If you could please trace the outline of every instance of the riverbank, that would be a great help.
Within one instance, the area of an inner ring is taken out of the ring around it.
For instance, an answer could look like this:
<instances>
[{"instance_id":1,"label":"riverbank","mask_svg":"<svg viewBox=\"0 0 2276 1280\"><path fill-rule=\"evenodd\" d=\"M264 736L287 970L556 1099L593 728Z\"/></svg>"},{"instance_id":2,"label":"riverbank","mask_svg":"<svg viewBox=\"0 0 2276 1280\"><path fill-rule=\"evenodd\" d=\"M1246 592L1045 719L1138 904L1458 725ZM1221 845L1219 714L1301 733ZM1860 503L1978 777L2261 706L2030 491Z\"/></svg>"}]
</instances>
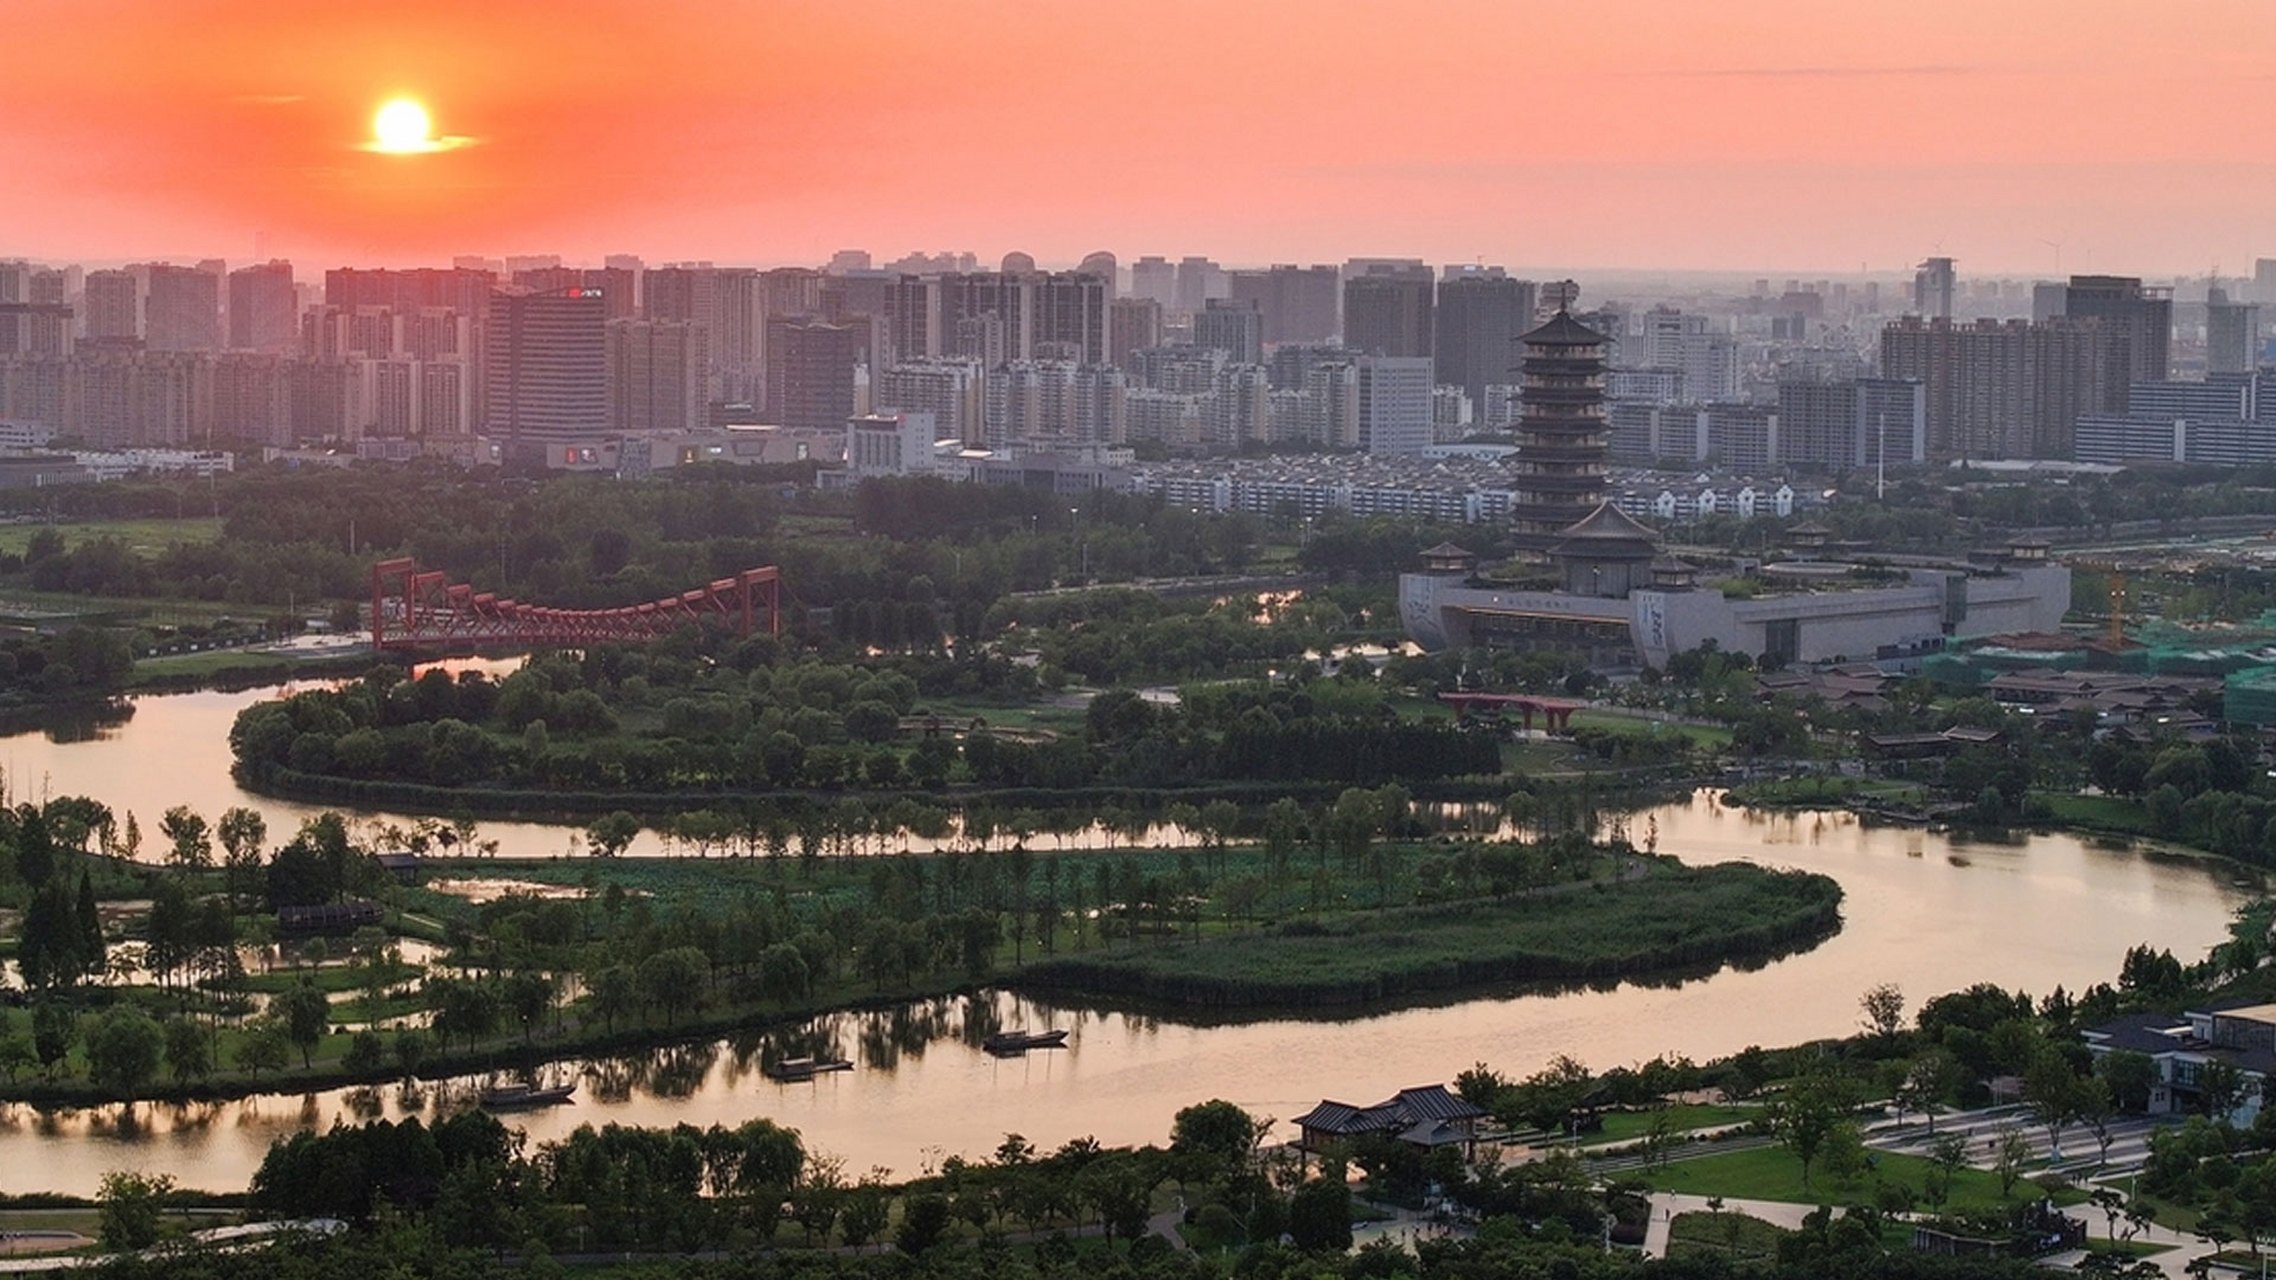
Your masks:
<instances>
[{"instance_id":1,"label":"riverbank","mask_svg":"<svg viewBox=\"0 0 2276 1280\"><path fill-rule=\"evenodd\" d=\"M1759 964L1814 945L1840 929L1841 888L1827 877L1733 863L1687 870L1646 862L1647 873L1612 883L1595 882L1568 892L1525 894L1489 901L1460 901L1283 923L1196 944L1044 961L1010 981L1014 987L1087 997L1110 996L1219 1009L1343 1006L1495 984L1649 981L1656 975L1696 975L1726 964Z\"/></svg>"}]
</instances>

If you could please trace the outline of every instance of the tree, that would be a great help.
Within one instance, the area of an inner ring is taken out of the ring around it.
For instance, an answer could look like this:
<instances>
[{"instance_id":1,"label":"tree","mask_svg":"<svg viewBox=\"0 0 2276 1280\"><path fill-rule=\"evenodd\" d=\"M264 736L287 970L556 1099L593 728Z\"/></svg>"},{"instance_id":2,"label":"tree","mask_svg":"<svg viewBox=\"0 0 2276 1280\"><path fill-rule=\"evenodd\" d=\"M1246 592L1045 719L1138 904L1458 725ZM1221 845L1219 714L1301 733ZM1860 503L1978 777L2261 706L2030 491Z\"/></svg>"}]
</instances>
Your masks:
<instances>
[{"instance_id":1,"label":"tree","mask_svg":"<svg viewBox=\"0 0 2276 1280\"><path fill-rule=\"evenodd\" d=\"M1931 1046L1924 1049L1911 1060L1897 1089L1898 1103L1924 1114L1931 1135L1935 1132L1936 1106L1960 1087L1962 1070L1957 1058L1940 1046Z\"/></svg>"},{"instance_id":2,"label":"tree","mask_svg":"<svg viewBox=\"0 0 2276 1280\"><path fill-rule=\"evenodd\" d=\"M682 946L659 951L641 962L638 972L640 986L651 1002L664 1007L668 1025L674 1024L678 1011L692 1004L700 1004L709 971L709 961L703 951L693 946Z\"/></svg>"},{"instance_id":3,"label":"tree","mask_svg":"<svg viewBox=\"0 0 2276 1280\"><path fill-rule=\"evenodd\" d=\"M1323 1175L1298 1187L1289 1200L1288 1230L1295 1247L1308 1252L1344 1252L1352 1246L1350 1189L1341 1178L1339 1169L1338 1176Z\"/></svg>"},{"instance_id":4,"label":"tree","mask_svg":"<svg viewBox=\"0 0 2276 1280\"><path fill-rule=\"evenodd\" d=\"M280 1070L287 1064L290 1042L283 1026L273 1017L261 1017L250 1022L235 1051L235 1065L258 1078L266 1074Z\"/></svg>"},{"instance_id":5,"label":"tree","mask_svg":"<svg viewBox=\"0 0 2276 1280\"><path fill-rule=\"evenodd\" d=\"M2026 1066L2023 1077L2023 1097L2048 1134L2051 1161L2058 1162L2062 1159L2060 1145L2062 1131L2078 1114L2082 1085L2060 1052L2049 1046L2040 1049Z\"/></svg>"},{"instance_id":6,"label":"tree","mask_svg":"<svg viewBox=\"0 0 2276 1280\"><path fill-rule=\"evenodd\" d=\"M1822 1067L1793 1082L1769 1104L1768 1112L1772 1131L1801 1164L1805 1190L1810 1186L1812 1165L1836 1129L1844 1121L1855 1104L1854 1089L1849 1080Z\"/></svg>"},{"instance_id":7,"label":"tree","mask_svg":"<svg viewBox=\"0 0 2276 1280\"><path fill-rule=\"evenodd\" d=\"M1900 989L1894 983L1882 983L1867 989L1860 998L1860 1005L1866 1030L1885 1041L1892 1040L1902 1030L1905 999Z\"/></svg>"},{"instance_id":8,"label":"tree","mask_svg":"<svg viewBox=\"0 0 2276 1280\"><path fill-rule=\"evenodd\" d=\"M169 1175L148 1175L126 1170L116 1170L104 1175L98 1198L98 1239L105 1251L122 1252L149 1248L159 1240L163 1209L175 1186Z\"/></svg>"},{"instance_id":9,"label":"tree","mask_svg":"<svg viewBox=\"0 0 2276 1280\"><path fill-rule=\"evenodd\" d=\"M161 832L169 842L168 859L179 867L202 870L212 864L212 844L210 830L205 819L187 806L175 806L165 811L161 820Z\"/></svg>"},{"instance_id":10,"label":"tree","mask_svg":"<svg viewBox=\"0 0 2276 1280\"><path fill-rule=\"evenodd\" d=\"M52 1079L57 1069L67 1058L79 1034L78 1018L71 1008L56 1000L46 1000L34 1006L32 1017L34 1051L44 1072Z\"/></svg>"},{"instance_id":11,"label":"tree","mask_svg":"<svg viewBox=\"0 0 2276 1280\"><path fill-rule=\"evenodd\" d=\"M302 1052L304 1069L312 1066L312 1053L324 1036L329 1024L330 1006L324 992L311 981L305 978L280 998L285 1035Z\"/></svg>"},{"instance_id":12,"label":"tree","mask_svg":"<svg viewBox=\"0 0 2276 1280\"><path fill-rule=\"evenodd\" d=\"M4 1076L8 1083L13 1084L23 1070L36 1064L38 1060L32 1039L24 1033L11 1030L0 1036L0 1076Z\"/></svg>"},{"instance_id":13,"label":"tree","mask_svg":"<svg viewBox=\"0 0 2276 1280\"><path fill-rule=\"evenodd\" d=\"M375 1030L367 1028L357 1032L352 1038L342 1061L343 1068L353 1076L360 1078L376 1076L384 1066L387 1059L387 1045L381 1034Z\"/></svg>"},{"instance_id":14,"label":"tree","mask_svg":"<svg viewBox=\"0 0 2276 1280\"><path fill-rule=\"evenodd\" d=\"M2020 1178L2030 1156L2029 1144L2021 1128L2012 1124L2005 1124L1998 1129L1992 1140L1993 1170L2000 1182L2002 1199L2008 1198L2014 1185Z\"/></svg>"},{"instance_id":15,"label":"tree","mask_svg":"<svg viewBox=\"0 0 2276 1280\"><path fill-rule=\"evenodd\" d=\"M1171 1150L1175 1154L1195 1160L1208 1176L1228 1175L1243 1168L1264 1132L1269 1131L1270 1121L1261 1124L1235 1103L1216 1099L1178 1110L1173 1121Z\"/></svg>"},{"instance_id":16,"label":"tree","mask_svg":"<svg viewBox=\"0 0 2276 1280\"><path fill-rule=\"evenodd\" d=\"M940 1240L950 1221L950 1205L946 1198L936 1193L911 1196L905 1204L903 1220L895 1238L895 1246L910 1256L920 1255Z\"/></svg>"},{"instance_id":17,"label":"tree","mask_svg":"<svg viewBox=\"0 0 2276 1280\"><path fill-rule=\"evenodd\" d=\"M605 1027L611 1035L617 1017L631 1012L638 1000L641 988L633 969L625 964L611 964L594 973L591 983L591 994L594 1010L603 1017Z\"/></svg>"},{"instance_id":18,"label":"tree","mask_svg":"<svg viewBox=\"0 0 2276 1280\"><path fill-rule=\"evenodd\" d=\"M394 1059L404 1078L415 1078L430 1054L429 1036L419 1028L403 1028L396 1033L392 1046Z\"/></svg>"},{"instance_id":19,"label":"tree","mask_svg":"<svg viewBox=\"0 0 2276 1280\"><path fill-rule=\"evenodd\" d=\"M88 1034L86 1052L91 1083L111 1094L131 1098L157 1073L165 1046L165 1036L156 1022L131 1006L117 1005L104 1012Z\"/></svg>"},{"instance_id":20,"label":"tree","mask_svg":"<svg viewBox=\"0 0 2276 1280\"><path fill-rule=\"evenodd\" d=\"M628 812L617 810L596 819L588 828L586 834L588 847L595 856L612 858L622 855L640 832L641 826L638 819Z\"/></svg>"},{"instance_id":21,"label":"tree","mask_svg":"<svg viewBox=\"0 0 2276 1280\"><path fill-rule=\"evenodd\" d=\"M1934 1139L1929 1146L1930 1169L1925 1179L1924 1192L1931 1206L1941 1208L1947 1201L1958 1174L1967 1165L1967 1142L1961 1135L1948 1133Z\"/></svg>"},{"instance_id":22,"label":"tree","mask_svg":"<svg viewBox=\"0 0 2276 1280\"><path fill-rule=\"evenodd\" d=\"M178 1085L184 1085L192 1078L202 1078L211 1072L212 1064L212 1039L205 1029L188 1017L170 1019L164 1026L164 1050L166 1062Z\"/></svg>"},{"instance_id":23,"label":"tree","mask_svg":"<svg viewBox=\"0 0 2276 1280\"><path fill-rule=\"evenodd\" d=\"M217 834L224 852L229 894L234 905L251 901L259 893L261 864L267 836L266 822L257 811L240 806L226 810L217 824Z\"/></svg>"}]
</instances>

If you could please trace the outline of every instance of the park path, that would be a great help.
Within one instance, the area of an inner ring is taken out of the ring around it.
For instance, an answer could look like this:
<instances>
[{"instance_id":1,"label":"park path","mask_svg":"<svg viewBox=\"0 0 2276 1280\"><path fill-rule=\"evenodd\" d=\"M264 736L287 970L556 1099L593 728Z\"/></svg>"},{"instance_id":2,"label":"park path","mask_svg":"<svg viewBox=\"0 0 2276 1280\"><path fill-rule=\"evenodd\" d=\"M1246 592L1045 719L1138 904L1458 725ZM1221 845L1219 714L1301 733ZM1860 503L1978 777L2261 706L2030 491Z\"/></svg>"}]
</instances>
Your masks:
<instances>
[{"instance_id":1,"label":"park path","mask_svg":"<svg viewBox=\"0 0 2276 1280\"><path fill-rule=\"evenodd\" d=\"M1712 1212L1710 1197L1656 1191L1650 1197L1650 1214L1642 1250L1646 1257L1665 1258L1672 1220L1675 1215L1692 1212ZM1817 1206L1797 1203L1723 1198L1721 1202L1721 1212L1742 1214L1789 1230L1799 1230L1808 1215L1816 1211ZM1842 1211L1837 1207L1833 1211L1837 1217Z\"/></svg>"}]
</instances>

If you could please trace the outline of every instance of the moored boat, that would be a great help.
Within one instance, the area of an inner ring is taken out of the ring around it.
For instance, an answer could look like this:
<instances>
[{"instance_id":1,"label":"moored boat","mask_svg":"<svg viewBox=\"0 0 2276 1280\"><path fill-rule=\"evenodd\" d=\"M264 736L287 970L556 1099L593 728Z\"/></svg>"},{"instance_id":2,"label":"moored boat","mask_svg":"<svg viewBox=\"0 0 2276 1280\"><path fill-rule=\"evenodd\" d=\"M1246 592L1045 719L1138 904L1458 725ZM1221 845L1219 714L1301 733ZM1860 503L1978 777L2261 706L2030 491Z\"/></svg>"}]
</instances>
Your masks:
<instances>
[{"instance_id":1,"label":"moored boat","mask_svg":"<svg viewBox=\"0 0 2276 1280\"><path fill-rule=\"evenodd\" d=\"M1064 1046L1069 1033L1061 1028L1038 1032L1019 1030L1001 1032L988 1036L983 1042L984 1051L1000 1056L1009 1056L1023 1053L1033 1049L1059 1048Z\"/></svg>"},{"instance_id":2,"label":"moored boat","mask_svg":"<svg viewBox=\"0 0 2276 1280\"><path fill-rule=\"evenodd\" d=\"M853 1065L850 1060L833 1057L799 1057L780 1060L764 1067L765 1074L775 1080L785 1082L805 1081L826 1073L851 1070Z\"/></svg>"},{"instance_id":3,"label":"moored boat","mask_svg":"<svg viewBox=\"0 0 2276 1280\"><path fill-rule=\"evenodd\" d=\"M574 1084L540 1087L523 1084L511 1084L488 1087L482 1090L478 1097L479 1105L489 1110L517 1110L559 1105L569 1102L575 1090Z\"/></svg>"}]
</instances>

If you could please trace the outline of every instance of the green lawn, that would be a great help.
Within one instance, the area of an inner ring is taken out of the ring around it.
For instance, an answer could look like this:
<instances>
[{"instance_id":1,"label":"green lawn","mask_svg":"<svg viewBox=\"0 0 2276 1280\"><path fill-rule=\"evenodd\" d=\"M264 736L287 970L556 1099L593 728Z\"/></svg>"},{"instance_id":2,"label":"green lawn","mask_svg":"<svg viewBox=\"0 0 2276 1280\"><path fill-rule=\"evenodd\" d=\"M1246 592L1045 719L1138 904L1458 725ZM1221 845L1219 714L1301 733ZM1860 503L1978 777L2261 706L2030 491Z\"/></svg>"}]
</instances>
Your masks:
<instances>
[{"instance_id":1,"label":"green lawn","mask_svg":"<svg viewBox=\"0 0 2276 1280\"><path fill-rule=\"evenodd\" d=\"M1692 1130L1742 1124L1764 1117L1764 1108L1727 1105L1687 1104L1664 1108L1669 1133L1681 1133ZM1621 1111L1604 1114L1602 1131L1585 1137L1581 1144L1585 1147L1638 1140L1648 1136L1658 1111Z\"/></svg>"},{"instance_id":2,"label":"green lawn","mask_svg":"<svg viewBox=\"0 0 2276 1280\"><path fill-rule=\"evenodd\" d=\"M1772 1146L1670 1163L1637 1175L1652 1188L1689 1194L1798 1203L1873 1202L1878 1185L1898 1182L1920 1193L1934 1166L1924 1158L1884 1152L1871 1153L1876 1165L1845 1185L1824 1171L1814 1171L1809 1188L1804 1187L1800 1162L1783 1147ZM1964 1168L1955 1174L1947 1209L1961 1210L2009 1205L2039 1192L2029 1181L2017 1181L2011 1195L2003 1201L1997 1176L1987 1171ZM2081 1197L2074 1193L2056 1195L2058 1203L2074 1202Z\"/></svg>"},{"instance_id":3,"label":"green lawn","mask_svg":"<svg viewBox=\"0 0 2276 1280\"><path fill-rule=\"evenodd\" d=\"M46 523L0 523L0 553L23 555L35 534L48 529L61 536L66 548L105 538L117 539L138 555L151 556L177 543L199 544L215 541L222 535L223 520L211 517L189 517L181 519L125 519Z\"/></svg>"},{"instance_id":4,"label":"green lawn","mask_svg":"<svg viewBox=\"0 0 2276 1280\"><path fill-rule=\"evenodd\" d=\"M2090 829L2145 835L2150 833L2149 817L2144 806L2136 800L2110 796L2089 796L2041 792L2036 796L2045 802L2058 821Z\"/></svg>"},{"instance_id":5,"label":"green lawn","mask_svg":"<svg viewBox=\"0 0 2276 1280\"><path fill-rule=\"evenodd\" d=\"M1720 726L1677 723L1654 720L1622 709L1605 707L1587 707L1575 712L1570 721L1573 727L1589 727L1649 736L1673 735L1689 739L1697 749L1717 752L1728 747L1732 740L1731 730Z\"/></svg>"},{"instance_id":6,"label":"green lawn","mask_svg":"<svg viewBox=\"0 0 2276 1280\"><path fill-rule=\"evenodd\" d=\"M1791 1233L1785 1229L1738 1212L1689 1212L1677 1215L1670 1224L1668 1253L1670 1257L1698 1254L1720 1254L1735 1261L1768 1259L1775 1256L1778 1242Z\"/></svg>"},{"instance_id":7,"label":"green lawn","mask_svg":"<svg viewBox=\"0 0 2276 1280\"><path fill-rule=\"evenodd\" d=\"M1919 785L1895 780L1814 775L1807 777L1769 780L1744 784L1731 789L1728 799L1737 804L1773 806L1815 806L1836 807L1859 802L1916 803L1924 796L1926 790Z\"/></svg>"}]
</instances>

